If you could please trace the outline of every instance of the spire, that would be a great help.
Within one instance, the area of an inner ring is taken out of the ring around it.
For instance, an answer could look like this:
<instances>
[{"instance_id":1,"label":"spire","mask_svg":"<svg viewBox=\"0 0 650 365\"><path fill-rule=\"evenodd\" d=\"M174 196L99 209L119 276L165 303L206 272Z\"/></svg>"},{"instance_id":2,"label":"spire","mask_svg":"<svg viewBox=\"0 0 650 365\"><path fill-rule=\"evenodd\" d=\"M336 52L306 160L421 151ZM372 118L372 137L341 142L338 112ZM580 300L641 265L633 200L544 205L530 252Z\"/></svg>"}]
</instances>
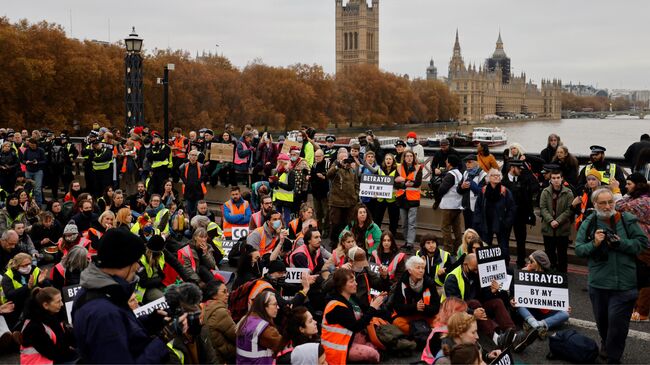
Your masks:
<instances>
[{"instance_id":1,"label":"spire","mask_svg":"<svg viewBox=\"0 0 650 365\"><path fill-rule=\"evenodd\" d=\"M499 30L498 39L496 45L497 43L497 48L501 48L501 49L503 48L503 44L501 36L500 29Z\"/></svg>"},{"instance_id":2,"label":"spire","mask_svg":"<svg viewBox=\"0 0 650 365\"><path fill-rule=\"evenodd\" d=\"M504 50L503 43L500 30L499 31L499 32L495 50L493 54L493 58L506 58L507 56Z\"/></svg>"},{"instance_id":3,"label":"spire","mask_svg":"<svg viewBox=\"0 0 650 365\"><path fill-rule=\"evenodd\" d=\"M458 29L456 29L455 40L454 48L454 52L458 51L459 54L460 52L460 47L459 38Z\"/></svg>"}]
</instances>

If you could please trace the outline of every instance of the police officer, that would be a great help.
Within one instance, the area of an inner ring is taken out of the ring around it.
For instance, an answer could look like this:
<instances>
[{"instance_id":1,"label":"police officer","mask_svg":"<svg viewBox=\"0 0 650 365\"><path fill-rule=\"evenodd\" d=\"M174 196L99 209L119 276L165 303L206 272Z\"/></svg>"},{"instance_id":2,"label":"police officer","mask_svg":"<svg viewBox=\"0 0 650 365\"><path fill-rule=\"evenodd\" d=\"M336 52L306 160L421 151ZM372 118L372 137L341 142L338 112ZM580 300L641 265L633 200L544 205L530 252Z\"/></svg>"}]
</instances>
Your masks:
<instances>
[{"instance_id":1,"label":"police officer","mask_svg":"<svg viewBox=\"0 0 650 365\"><path fill-rule=\"evenodd\" d=\"M590 148L590 163L588 164L580 171L578 183L578 187L585 187L587 174L594 167L601 175L601 183L603 184L610 185L611 178L612 179L618 180L622 195L626 193L626 187L625 189L626 182L623 169L614 163L610 163L605 160L605 154L606 148L598 145L592 145Z\"/></svg>"},{"instance_id":2,"label":"police officer","mask_svg":"<svg viewBox=\"0 0 650 365\"><path fill-rule=\"evenodd\" d=\"M403 155L406 148L406 144L404 140L399 140L394 144L396 151L395 160L397 164L401 164L403 161Z\"/></svg>"},{"instance_id":3,"label":"police officer","mask_svg":"<svg viewBox=\"0 0 650 365\"><path fill-rule=\"evenodd\" d=\"M83 168L84 170L84 177L86 190L91 192L95 191L94 186L94 178L91 155L93 151L92 146L93 142L98 139L98 135L95 131L91 131L84 141L82 147L81 154L84 160Z\"/></svg>"},{"instance_id":4,"label":"police officer","mask_svg":"<svg viewBox=\"0 0 650 365\"><path fill-rule=\"evenodd\" d=\"M95 196L101 196L105 187L112 185L113 175L112 163L113 161L112 150L104 146L98 138L97 138L92 141L92 151L90 155L90 160L92 167L92 174L94 178L93 190L92 191Z\"/></svg>"},{"instance_id":5,"label":"police officer","mask_svg":"<svg viewBox=\"0 0 650 365\"><path fill-rule=\"evenodd\" d=\"M164 183L169 177L170 168L172 164L170 147L166 144L162 143L162 138L159 132L155 131L151 132L152 138L152 146L151 151L148 152L146 157L151 163L151 169L152 173L150 182L147 190L151 193L155 193L162 194L163 187Z\"/></svg>"},{"instance_id":6,"label":"police officer","mask_svg":"<svg viewBox=\"0 0 650 365\"><path fill-rule=\"evenodd\" d=\"M325 138L326 144L326 146L323 151L324 153L324 158L330 162L331 163L335 161L336 160L337 150L338 150L334 145L335 140L336 142L336 137L333 135L329 135Z\"/></svg>"}]
</instances>

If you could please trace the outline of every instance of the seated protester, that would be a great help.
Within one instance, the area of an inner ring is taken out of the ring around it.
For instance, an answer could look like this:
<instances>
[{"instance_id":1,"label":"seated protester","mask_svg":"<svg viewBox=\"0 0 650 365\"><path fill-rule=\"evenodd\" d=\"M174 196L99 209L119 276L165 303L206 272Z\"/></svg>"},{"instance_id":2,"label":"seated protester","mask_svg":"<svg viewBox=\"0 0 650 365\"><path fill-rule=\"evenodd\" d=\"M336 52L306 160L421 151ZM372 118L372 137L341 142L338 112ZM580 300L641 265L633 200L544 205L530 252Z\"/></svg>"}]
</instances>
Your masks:
<instances>
[{"instance_id":1,"label":"seated protester","mask_svg":"<svg viewBox=\"0 0 650 365\"><path fill-rule=\"evenodd\" d=\"M217 364L217 357L210 338L210 332L208 328L204 323L201 305L202 293L198 286L192 283L174 284L167 288L164 297L169 306L167 310L169 314L179 321L179 324L186 322L186 327L182 325L182 333L176 331L172 336L174 337L166 344L170 351L169 363L190 364Z\"/></svg>"},{"instance_id":2,"label":"seated protester","mask_svg":"<svg viewBox=\"0 0 650 365\"><path fill-rule=\"evenodd\" d=\"M441 350L435 355L434 364L452 364L450 357L453 348L458 345L471 345L478 346L481 352L483 352L478 341L479 338L477 330L477 319L473 316L463 312L459 312L452 315L448 322L448 332L447 336L443 338ZM497 349L487 353L483 354L483 358L488 359L496 359L501 353L501 349Z\"/></svg>"},{"instance_id":3,"label":"seated protester","mask_svg":"<svg viewBox=\"0 0 650 365\"><path fill-rule=\"evenodd\" d=\"M480 236L477 231L471 228L467 228L464 233L462 237L461 244L456 255L456 259L458 259L464 255L466 255L472 251L468 248L471 248L470 242L476 239L480 240Z\"/></svg>"},{"instance_id":4,"label":"seated protester","mask_svg":"<svg viewBox=\"0 0 650 365\"><path fill-rule=\"evenodd\" d=\"M111 204L113 200L114 191L112 186L108 185L110 186L105 187L102 194L103 195L98 198L97 199L97 206L98 204L100 214L105 211L109 209Z\"/></svg>"},{"instance_id":5,"label":"seated protester","mask_svg":"<svg viewBox=\"0 0 650 365\"><path fill-rule=\"evenodd\" d=\"M25 320L22 330L22 343L20 359L21 364L75 363L78 358L75 348L75 341L71 329L62 322L58 314L64 306L61 293L58 289L51 287L37 288L33 290L25 312Z\"/></svg>"},{"instance_id":6,"label":"seated protester","mask_svg":"<svg viewBox=\"0 0 650 365\"><path fill-rule=\"evenodd\" d=\"M197 203L197 211L195 217L192 217L192 219L196 217L197 216L201 216L206 217L210 220L208 221L216 222L216 217L214 213L208 207L208 203L204 200L199 200Z\"/></svg>"},{"instance_id":7,"label":"seated protester","mask_svg":"<svg viewBox=\"0 0 650 365\"><path fill-rule=\"evenodd\" d=\"M98 219L98 214L93 212L93 202L87 199L82 201L80 205L81 211L78 213L72 216L72 219L75 223L80 233L83 234L92 226L92 223Z\"/></svg>"},{"instance_id":8,"label":"seated protester","mask_svg":"<svg viewBox=\"0 0 650 365\"><path fill-rule=\"evenodd\" d=\"M206 229L208 236L208 240L212 249L212 253L215 261L218 266L222 260L226 255L225 250L224 252L222 243L223 237L223 232L217 223L213 222L209 222Z\"/></svg>"},{"instance_id":9,"label":"seated protester","mask_svg":"<svg viewBox=\"0 0 650 365\"><path fill-rule=\"evenodd\" d=\"M438 311L440 305L440 301L433 278L425 275L425 262L421 257L415 256L411 256L406 262L407 273L404 273L398 285L393 288L394 291L392 323L401 330L405 335L410 335L410 326L409 322L416 321L426 321L429 327L433 327L433 317Z\"/></svg>"},{"instance_id":10,"label":"seated protester","mask_svg":"<svg viewBox=\"0 0 650 365\"><path fill-rule=\"evenodd\" d=\"M304 244L296 247L289 256L290 267L299 268L308 268L311 274L320 273L325 262L322 252L325 249L321 247L321 233L315 228L307 228L303 240ZM327 276L329 276L329 272L327 272Z\"/></svg>"},{"instance_id":11,"label":"seated protester","mask_svg":"<svg viewBox=\"0 0 650 365\"><path fill-rule=\"evenodd\" d=\"M292 364L292 353L298 346L309 343L319 344L320 340L318 324L309 310L303 306L292 308L286 319L285 325L283 327L283 338L288 341L287 347L281 351L276 356L276 364ZM315 364L315 361L310 364Z\"/></svg>"},{"instance_id":12,"label":"seated protester","mask_svg":"<svg viewBox=\"0 0 650 365\"><path fill-rule=\"evenodd\" d=\"M55 255L57 253L48 252L45 250L54 250L50 247L56 247L56 242L62 237L63 229L59 222L55 220L53 214L46 211L40 214L40 221L32 225L29 235L30 235L31 239L39 253L42 263L52 263L59 260Z\"/></svg>"},{"instance_id":13,"label":"seated protester","mask_svg":"<svg viewBox=\"0 0 650 365\"><path fill-rule=\"evenodd\" d=\"M270 185L268 181L260 181L254 182L251 186L251 197L250 201L251 207L254 212L258 212L261 208L261 204L262 202L261 198L264 196L269 196L271 190Z\"/></svg>"},{"instance_id":14,"label":"seated protester","mask_svg":"<svg viewBox=\"0 0 650 365\"><path fill-rule=\"evenodd\" d=\"M370 255L374 249L375 250L380 241L381 234L381 230L378 225L373 222L367 207L362 204L358 204L354 209L353 214L354 219L352 221L343 231L339 236L339 239L345 230L353 233L358 246L362 248Z\"/></svg>"},{"instance_id":15,"label":"seated protester","mask_svg":"<svg viewBox=\"0 0 650 365\"><path fill-rule=\"evenodd\" d=\"M29 196L27 192L23 190L17 190L19 197L19 204L25 212L25 217L27 221L26 227L32 227L30 226L38 221L38 216L41 210L40 205L36 202L34 198Z\"/></svg>"},{"instance_id":16,"label":"seated protester","mask_svg":"<svg viewBox=\"0 0 650 365\"><path fill-rule=\"evenodd\" d=\"M63 236L58 240L57 244L60 254L67 255L70 249L75 246L81 246L87 249L91 254L97 252L91 246L91 241L80 235L77 227L75 223L71 220L65 227L63 232Z\"/></svg>"},{"instance_id":17,"label":"seated protester","mask_svg":"<svg viewBox=\"0 0 650 365\"><path fill-rule=\"evenodd\" d=\"M2 328L0 331L5 331L0 333L0 353L5 354L15 354L19 352L20 344L19 339L14 337L13 333L8 327L4 319L4 315L14 312L14 305L12 302L8 302L0 305L0 321L2 324Z\"/></svg>"},{"instance_id":18,"label":"seated protester","mask_svg":"<svg viewBox=\"0 0 650 365\"><path fill-rule=\"evenodd\" d=\"M143 269L138 271L139 280L135 289L136 298L139 303L144 304L154 301L164 296L164 292L167 286L173 284L178 277L185 281L198 283L198 276L193 272L184 267L177 258L167 247L167 242L161 235L153 235L148 239L143 240L146 246L146 250L144 254L140 259L140 263Z\"/></svg>"},{"instance_id":19,"label":"seated protester","mask_svg":"<svg viewBox=\"0 0 650 365\"><path fill-rule=\"evenodd\" d=\"M87 200L89 200L90 201L93 208L93 212L99 215L100 211L99 212L99 207L95 204L93 198L91 194L85 192L80 194L75 204L72 208L71 213L73 216L78 213L82 211L82 203Z\"/></svg>"},{"instance_id":20,"label":"seated protester","mask_svg":"<svg viewBox=\"0 0 650 365\"><path fill-rule=\"evenodd\" d=\"M298 235L302 230L302 226L305 221L309 219L312 219L314 214L314 210L310 203L302 203L302 204L298 213L298 218L291 220L287 225L289 229L289 239L295 240Z\"/></svg>"},{"instance_id":21,"label":"seated protester","mask_svg":"<svg viewBox=\"0 0 650 365\"><path fill-rule=\"evenodd\" d=\"M211 342L214 349L218 364L234 363L235 359L236 348L235 344L236 338L236 326L228 309L228 303L229 293L227 285L220 281L216 280L207 283L203 292L203 296L204 302L203 306L204 314L203 320L205 325L209 329Z\"/></svg>"},{"instance_id":22,"label":"seated protester","mask_svg":"<svg viewBox=\"0 0 650 365\"><path fill-rule=\"evenodd\" d=\"M309 231L314 229L318 229L317 223L315 219L311 218L302 223L301 231L300 231L293 240L292 251L294 247L295 248L302 246L304 243L304 235ZM326 259L330 257L327 255ZM324 254L324 249L323 252Z\"/></svg>"},{"instance_id":23,"label":"seated protester","mask_svg":"<svg viewBox=\"0 0 650 365\"><path fill-rule=\"evenodd\" d=\"M47 204L48 208L47 210L52 213L52 214L61 227L64 227L70 219L69 220L70 215L68 211L64 211L62 204L58 201L51 200ZM0 213L1 215L1 210Z\"/></svg>"},{"instance_id":24,"label":"seated protester","mask_svg":"<svg viewBox=\"0 0 650 365\"><path fill-rule=\"evenodd\" d=\"M130 208L139 215L144 213L148 205L150 197L145 186L145 182L138 182L136 186L136 192L128 198Z\"/></svg>"},{"instance_id":25,"label":"seated protester","mask_svg":"<svg viewBox=\"0 0 650 365\"><path fill-rule=\"evenodd\" d=\"M134 219L130 208L126 207L120 209L116 214L115 223L115 227L128 231L130 231L132 224L132 222Z\"/></svg>"},{"instance_id":26,"label":"seated protester","mask_svg":"<svg viewBox=\"0 0 650 365\"><path fill-rule=\"evenodd\" d=\"M177 190L173 187L173 183L170 179L164 183L163 187L163 191L161 197L161 202L163 206L169 209L172 203L177 204L180 200L178 199L179 195Z\"/></svg>"},{"instance_id":27,"label":"seated protester","mask_svg":"<svg viewBox=\"0 0 650 365\"><path fill-rule=\"evenodd\" d=\"M13 230L9 230L2 232L0 238L0 272L5 268L9 262L14 256L20 252L17 247L18 239L19 239L17 233Z\"/></svg>"},{"instance_id":28,"label":"seated protester","mask_svg":"<svg viewBox=\"0 0 650 365\"><path fill-rule=\"evenodd\" d=\"M326 357L325 350L322 344L316 343L307 343L295 347L291 353L290 364L295 365L310 365L314 364L321 365L328 365Z\"/></svg>"},{"instance_id":29,"label":"seated protester","mask_svg":"<svg viewBox=\"0 0 650 365\"><path fill-rule=\"evenodd\" d=\"M447 273L453 266L455 261L452 254L445 251L439 247L439 238L432 234L427 234L422 237L420 246L421 248L416 253L416 255L421 257L425 262L425 273L429 278L433 279L437 287L438 292L440 293Z\"/></svg>"},{"instance_id":30,"label":"seated protester","mask_svg":"<svg viewBox=\"0 0 650 365\"><path fill-rule=\"evenodd\" d=\"M264 291L255 297L248 312L240 321L237 326L236 351L236 364L272 364L274 355L280 351L285 345L285 341L277 329L274 323L277 316L281 308L276 295L269 291Z\"/></svg>"},{"instance_id":31,"label":"seated protester","mask_svg":"<svg viewBox=\"0 0 650 365\"><path fill-rule=\"evenodd\" d=\"M111 210L106 210L98 217L97 221L93 222L91 226L84 235L87 239L91 241L91 246L95 248L99 240L105 234L107 230L113 228L115 223L115 215Z\"/></svg>"},{"instance_id":32,"label":"seated protester","mask_svg":"<svg viewBox=\"0 0 650 365\"><path fill-rule=\"evenodd\" d=\"M25 231L25 225L23 222L17 221L13 223L11 228L18 234L19 240L17 246L20 252L24 252L30 255L36 259L39 255L39 254L34 245L29 235Z\"/></svg>"},{"instance_id":33,"label":"seated protester","mask_svg":"<svg viewBox=\"0 0 650 365\"><path fill-rule=\"evenodd\" d=\"M28 223L25 210L19 205L19 198L17 194L11 194L7 199L5 207L0 210L0 231L4 232L4 231L11 229L13 222L21 222L27 225Z\"/></svg>"},{"instance_id":34,"label":"seated protester","mask_svg":"<svg viewBox=\"0 0 650 365\"><path fill-rule=\"evenodd\" d=\"M251 218L249 224L249 232L250 232L257 228L262 226L269 218L270 214L273 210L273 201L271 196L267 195L260 196L261 209L251 215Z\"/></svg>"},{"instance_id":35,"label":"seated protester","mask_svg":"<svg viewBox=\"0 0 650 365\"><path fill-rule=\"evenodd\" d=\"M540 339L545 339L549 330L558 328L568 321L569 317L569 313L564 311L559 311L521 307L516 305L514 298L511 301L511 305L515 308L517 312L525 321L524 327L537 328ZM546 253L540 249L531 254L527 261L527 265L521 270L528 271L546 273L551 272L551 266L550 261Z\"/></svg>"},{"instance_id":36,"label":"seated protester","mask_svg":"<svg viewBox=\"0 0 650 365\"><path fill-rule=\"evenodd\" d=\"M286 240L288 240L288 230L283 229L281 214L274 210L270 215L269 220L265 222L263 226L251 231L246 239L246 243L259 251L261 256L271 253L276 246L277 245L284 245Z\"/></svg>"},{"instance_id":37,"label":"seated protester","mask_svg":"<svg viewBox=\"0 0 650 365\"><path fill-rule=\"evenodd\" d=\"M63 201L66 202L71 202L74 204L76 203L79 195L82 191L81 190L81 185L79 181L75 180L74 180L70 183L69 187L69 191L65 194Z\"/></svg>"},{"instance_id":38,"label":"seated protester","mask_svg":"<svg viewBox=\"0 0 650 365\"><path fill-rule=\"evenodd\" d=\"M387 271L392 284L393 283L400 278L406 270L405 268L405 264L407 257L406 253L400 252L393 235L390 231L384 231L381 236L380 240L381 244L379 248L373 251L371 257L370 261L379 266L383 266Z\"/></svg>"},{"instance_id":39,"label":"seated protester","mask_svg":"<svg viewBox=\"0 0 650 365\"><path fill-rule=\"evenodd\" d=\"M13 302L15 310L11 313L4 316L10 328L14 326L25 307L25 303L30 294L30 291L35 287L43 285L47 275L47 271L32 265L32 256L22 252L15 255L8 263L6 272L4 272L1 282L3 297L3 302Z\"/></svg>"},{"instance_id":40,"label":"seated protester","mask_svg":"<svg viewBox=\"0 0 650 365\"><path fill-rule=\"evenodd\" d=\"M349 231L343 231L339 238L339 241L337 246L332 253L332 256L324 266L333 271L332 267L335 269L343 266L347 261L349 250L353 247L357 247L353 233Z\"/></svg>"},{"instance_id":41,"label":"seated protester","mask_svg":"<svg viewBox=\"0 0 650 365\"><path fill-rule=\"evenodd\" d=\"M441 349L441 342L443 337L447 337L448 329L448 322L450 317L455 314L458 313L466 312L468 308L466 303L460 299L453 297L449 297L440 305L440 310L435 317L433 322L434 324L421 355L421 361L429 365L433 364L436 360L435 355L438 354Z\"/></svg>"},{"instance_id":42,"label":"seated protester","mask_svg":"<svg viewBox=\"0 0 650 365\"><path fill-rule=\"evenodd\" d=\"M537 338L537 328L527 332L521 331L514 333L515 326L500 296L498 282L493 281L490 287L481 289L478 273L478 266L476 254L471 253L466 255L463 263L448 274L445 280L443 293L440 301L444 301L447 297L455 297L465 301L469 307L469 311L475 318L479 319L478 326L481 333L492 337L493 341L501 348L506 348L512 344L514 352L521 352Z\"/></svg>"},{"instance_id":43,"label":"seated protester","mask_svg":"<svg viewBox=\"0 0 650 365\"><path fill-rule=\"evenodd\" d=\"M154 234L160 234L161 232L153 227L153 219L147 214L145 213L137 217L136 222L131 226L130 231L132 233L140 236L144 238L143 233L146 227L151 227L146 230L147 234L147 238Z\"/></svg>"},{"instance_id":44,"label":"seated protester","mask_svg":"<svg viewBox=\"0 0 650 365\"><path fill-rule=\"evenodd\" d=\"M202 282L206 283L215 279L210 270L216 270L217 268L212 250L211 244L208 243L208 235L206 230L202 228L198 228L194 233L191 241L177 251L178 260L186 270L196 273Z\"/></svg>"},{"instance_id":45,"label":"seated protester","mask_svg":"<svg viewBox=\"0 0 650 365\"><path fill-rule=\"evenodd\" d=\"M67 255L63 256L60 262L53 266L53 267L49 272L49 278L51 285L60 290L67 286L74 285L78 285L80 281L80 274L89 265L89 255L87 250L82 246L73 246L69 251Z\"/></svg>"},{"instance_id":46,"label":"seated protester","mask_svg":"<svg viewBox=\"0 0 650 365\"><path fill-rule=\"evenodd\" d=\"M230 190L231 199L225 202L222 207L222 221L224 236L228 239L232 239L233 235L233 228L248 228L252 212L249 204L246 200L242 198L240 188L237 186L232 186Z\"/></svg>"},{"instance_id":47,"label":"seated protester","mask_svg":"<svg viewBox=\"0 0 650 365\"><path fill-rule=\"evenodd\" d=\"M113 192L112 200L111 202L108 210L112 211L116 216L120 209L128 207L128 206L125 202L124 192L122 190L118 189Z\"/></svg>"},{"instance_id":48,"label":"seated protester","mask_svg":"<svg viewBox=\"0 0 650 365\"><path fill-rule=\"evenodd\" d=\"M260 279L262 276L261 257L258 250L249 245L244 245L241 251L241 255L238 261L238 266L236 272L236 277L232 287L237 288L249 281Z\"/></svg>"},{"instance_id":49,"label":"seated protester","mask_svg":"<svg viewBox=\"0 0 650 365\"><path fill-rule=\"evenodd\" d=\"M153 226L161 232L167 235L169 234L169 221L171 215L169 211L161 202L161 196L158 194L152 194L149 207L145 211L148 216L153 219Z\"/></svg>"},{"instance_id":50,"label":"seated protester","mask_svg":"<svg viewBox=\"0 0 650 365\"><path fill-rule=\"evenodd\" d=\"M475 344L460 344L454 346L451 350L449 356L449 360L451 364L456 364L460 365L469 364L482 364L484 363L482 354L479 347Z\"/></svg>"},{"instance_id":51,"label":"seated protester","mask_svg":"<svg viewBox=\"0 0 650 365\"><path fill-rule=\"evenodd\" d=\"M354 274L350 269L341 268L334 271L333 279L334 293L326 306L323 316L321 339L321 343L325 349L327 364L344 364L349 362L372 363L379 363L380 355L372 344L362 332L368 325L373 317L378 316L378 311L385 299L387 293L383 293L372 300L367 310L363 312L359 305L359 301L356 296L357 290L357 282Z\"/></svg>"}]
</instances>

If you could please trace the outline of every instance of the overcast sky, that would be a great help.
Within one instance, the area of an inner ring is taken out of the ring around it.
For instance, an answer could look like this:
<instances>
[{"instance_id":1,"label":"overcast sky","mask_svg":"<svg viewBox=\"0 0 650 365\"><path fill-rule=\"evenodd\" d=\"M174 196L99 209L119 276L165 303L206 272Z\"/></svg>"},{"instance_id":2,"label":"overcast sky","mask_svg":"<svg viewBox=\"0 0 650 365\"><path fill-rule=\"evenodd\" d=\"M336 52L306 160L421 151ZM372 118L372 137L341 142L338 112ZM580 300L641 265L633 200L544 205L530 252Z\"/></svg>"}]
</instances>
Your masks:
<instances>
[{"instance_id":1,"label":"overcast sky","mask_svg":"<svg viewBox=\"0 0 650 365\"><path fill-rule=\"evenodd\" d=\"M455 29L459 29L462 52L466 62L482 63L493 51L500 28L505 50L512 61L512 67L516 75L523 71L536 83L542 78L560 78L565 84L571 81L606 88L650 89L650 0L609 1L598 0L380 0L380 67L386 71L422 78L432 56L440 74L446 76L453 45ZM298 62L321 64L330 74L335 68L335 0L129 0L96 1L92 0L1 0L0 12L14 21L24 18L34 22L44 20L61 24L68 34L75 38L116 41L127 36L133 24L144 39L146 49L161 48L184 49L191 52L217 50L241 68L257 57L267 64L285 66Z\"/></svg>"}]
</instances>

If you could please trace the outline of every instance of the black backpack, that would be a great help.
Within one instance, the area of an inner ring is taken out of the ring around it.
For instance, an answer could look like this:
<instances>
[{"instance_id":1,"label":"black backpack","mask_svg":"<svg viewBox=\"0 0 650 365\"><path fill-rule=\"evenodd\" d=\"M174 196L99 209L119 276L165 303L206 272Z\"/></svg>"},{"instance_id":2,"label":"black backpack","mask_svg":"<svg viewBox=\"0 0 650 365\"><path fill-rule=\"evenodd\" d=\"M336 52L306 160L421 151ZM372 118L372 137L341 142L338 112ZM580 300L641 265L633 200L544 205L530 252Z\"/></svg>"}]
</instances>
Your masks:
<instances>
[{"instance_id":1,"label":"black backpack","mask_svg":"<svg viewBox=\"0 0 650 365\"><path fill-rule=\"evenodd\" d=\"M410 322L410 335L416 343L418 349L422 349L426 345L431 329L428 325L426 321L422 320L416 320Z\"/></svg>"},{"instance_id":2,"label":"black backpack","mask_svg":"<svg viewBox=\"0 0 650 365\"><path fill-rule=\"evenodd\" d=\"M548 337L549 341L549 353L546 358L553 360L559 359L568 361L572 363L585 364L593 364L598 356L599 350L597 343L592 339L579 333L573 329L559 331L553 335Z\"/></svg>"},{"instance_id":3,"label":"black backpack","mask_svg":"<svg viewBox=\"0 0 650 365\"><path fill-rule=\"evenodd\" d=\"M57 165L61 165L65 163L66 161L65 154L66 152L64 147L56 145L52 147L52 152L51 150L50 157L51 163Z\"/></svg>"}]
</instances>

